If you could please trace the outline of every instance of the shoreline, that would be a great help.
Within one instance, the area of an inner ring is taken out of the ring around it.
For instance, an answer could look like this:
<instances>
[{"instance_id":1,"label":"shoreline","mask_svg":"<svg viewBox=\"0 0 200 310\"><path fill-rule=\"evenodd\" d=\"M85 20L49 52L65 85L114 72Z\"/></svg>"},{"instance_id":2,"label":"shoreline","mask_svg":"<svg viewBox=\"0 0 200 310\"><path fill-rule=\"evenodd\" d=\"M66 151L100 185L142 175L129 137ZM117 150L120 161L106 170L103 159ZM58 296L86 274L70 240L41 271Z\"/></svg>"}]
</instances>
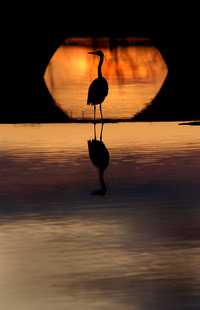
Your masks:
<instances>
[{"instance_id":1,"label":"shoreline","mask_svg":"<svg viewBox=\"0 0 200 310\"><path fill-rule=\"evenodd\" d=\"M148 123L171 122L180 122L179 125L185 125L196 126L200 125L200 120L198 119L180 120L182 119L161 119L157 120L153 119L144 120L124 119L104 119L103 124L110 123L110 124L121 123ZM15 125L20 124L33 124L31 125L38 124L77 124L75 123L82 124L94 124L94 121L90 119L83 119L85 120L77 119L73 119L75 120L57 121L27 121L11 122L7 121L3 122L0 122L0 125L11 124ZM97 119L95 123L97 124L102 123L101 119Z\"/></svg>"}]
</instances>

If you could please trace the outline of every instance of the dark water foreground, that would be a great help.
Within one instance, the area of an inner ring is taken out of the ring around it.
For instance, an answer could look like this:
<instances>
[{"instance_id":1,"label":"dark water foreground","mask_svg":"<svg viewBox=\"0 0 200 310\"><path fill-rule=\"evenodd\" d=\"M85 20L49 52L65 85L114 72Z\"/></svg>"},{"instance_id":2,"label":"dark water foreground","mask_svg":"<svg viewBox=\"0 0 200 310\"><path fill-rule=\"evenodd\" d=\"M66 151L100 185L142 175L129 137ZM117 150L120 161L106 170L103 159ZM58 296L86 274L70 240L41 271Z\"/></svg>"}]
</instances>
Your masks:
<instances>
[{"instance_id":1,"label":"dark water foreground","mask_svg":"<svg viewBox=\"0 0 200 310\"><path fill-rule=\"evenodd\" d=\"M1 268L0 287L0 308L8 310L43 309L47 310L80 309L133 310L160 309L199 309L200 305L200 209L200 142L199 138L200 128L193 126L178 126L178 123L126 123L122 124L104 124L103 141L110 154L110 162L105 172L104 178L107 188L106 196L91 195L92 191L99 188L98 170L89 159L87 141L93 138L93 124L76 124L24 126L2 125L0 141L0 167L1 171L0 188L1 213L0 222L0 264ZM101 125L97 125L98 138Z\"/></svg>"}]
</instances>

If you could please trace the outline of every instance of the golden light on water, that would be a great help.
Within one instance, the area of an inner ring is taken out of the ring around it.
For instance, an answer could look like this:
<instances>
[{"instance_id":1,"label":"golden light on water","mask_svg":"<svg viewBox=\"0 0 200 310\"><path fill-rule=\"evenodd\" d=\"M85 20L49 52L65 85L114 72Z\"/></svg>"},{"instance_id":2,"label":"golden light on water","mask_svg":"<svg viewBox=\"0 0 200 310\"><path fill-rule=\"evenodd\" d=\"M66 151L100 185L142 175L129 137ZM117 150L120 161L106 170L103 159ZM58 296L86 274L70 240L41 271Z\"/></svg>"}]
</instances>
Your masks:
<instances>
[{"instance_id":1,"label":"golden light on water","mask_svg":"<svg viewBox=\"0 0 200 310\"><path fill-rule=\"evenodd\" d=\"M67 149L70 144L70 149L77 150L81 153L84 149L87 153L87 140L93 138L94 128L93 124L58 124L54 125L48 124L29 126L8 125L3 125L0 143L0 149L2 152L6 150L7 154L12 154L15 150L15 143L23 146L23 157L26 154L32 154L32 156L41 155L37 153L38 148L43 154L45 151L45 157L52 156L53 152L57 152L61 154ZM178 122L172 122L169 127L168 122L156 122L154 123L142 122L129 123L107 124L104 125L103 135L103 139L106 144L113 149L123 149L122 145L126 145L126 150L129 149L131 154L138 148L142 147L142 148L147 150L153 148L159 152L169 152L170 150L177 151L182 149L186 144L188 148L192 148L196 144L197 130L196 126L178 126ZM98 124L96 129L98 134L100 133L101 125Z\"/></svg>"},{"instance_id":2,"label":"golden light on water","mask_svg":"<svg viewBox=\"0 0 200 310\"><path fill-rule=\"evenodd\" d=\"M99 48L104 51L105 56L102 71L109 84L109 93L103 104L104 117L113 119L120 118L130 118L147 106L157 94L161 88L167 75L167 67L159 51L154 47L146 45L135 45L134 40L129 39L127 46L120 45L114 48L110 47L108 43L108 39L96 40L95 49ZM93 79L97 78L97 69L99 60L98 56L88 54L89 51L94 50L94 46L90 40L81 38L83 39L71 39L57 49L48 66L45 73L44 78L49 91L57 104L72 118L93 118L93 111L92 107L86 105L88 88Z\"/></svg>"}]
</instances>

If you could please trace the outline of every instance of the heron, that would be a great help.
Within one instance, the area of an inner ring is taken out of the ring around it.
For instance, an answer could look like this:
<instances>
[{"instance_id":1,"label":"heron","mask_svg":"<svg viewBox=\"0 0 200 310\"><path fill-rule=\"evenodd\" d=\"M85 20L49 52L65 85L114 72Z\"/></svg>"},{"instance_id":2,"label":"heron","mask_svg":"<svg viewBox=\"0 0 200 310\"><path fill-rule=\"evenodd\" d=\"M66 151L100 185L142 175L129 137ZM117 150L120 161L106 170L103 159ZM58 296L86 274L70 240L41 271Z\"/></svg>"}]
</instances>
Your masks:
<instances>
[{"instance_id":1,"label":"heron","mask_svg":"<svg viewBox=\"0 0 200 310\"><path fill-rule=\"evenodd\" d=\"M98 168L99 174L99 180L101 188L92 192L93 195L105 195L107 191L107 188L104 179L104 173L109 164L109 159L110 157L109 152L102 140L103 124L102 122L102 126L101 129L100 140L99 141L96 137L96 127L95 129L96 124L94 122L94 139L90 140L88 140L88 146L89 156L91 161L96 168Z\"/></svg>"},{"instance_id":2,"label":"heron","mask_svg":"<svg viewBox=\"0 0 200 310\"><path fill-rule=\"evenodd\" d=\"M103 122L102 106L101 105L108 94L108 83L106 79L102 76L102 72L101 69L104 59L104 55L103 51L99 50L97 51L89 52L88 54L96 55L100 57L99 63L98 66L98 77L94 80L92 82L89 87L88 93L87 104L89 105L93 105L94 109L94 121L95 123L96 113L96 105L100 105L101 122L102 121Z\"/></svg>"}]
</instances>

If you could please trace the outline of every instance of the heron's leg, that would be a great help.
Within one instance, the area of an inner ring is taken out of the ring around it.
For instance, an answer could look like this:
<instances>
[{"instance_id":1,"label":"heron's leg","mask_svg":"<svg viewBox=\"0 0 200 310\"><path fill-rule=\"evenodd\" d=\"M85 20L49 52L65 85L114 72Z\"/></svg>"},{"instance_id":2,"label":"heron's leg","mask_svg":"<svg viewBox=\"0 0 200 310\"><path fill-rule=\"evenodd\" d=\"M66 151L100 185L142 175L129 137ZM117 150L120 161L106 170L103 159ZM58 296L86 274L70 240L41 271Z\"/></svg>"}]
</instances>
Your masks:
<instances>
[{"instance_id":1,"label":"heron's leg","mask_svg":"<svg viewBox=\"0 0 200 310\"><path fill-rule=\"evenodd\" d=\"M96 123L94 123L94 137L96 141Z\"/></svg>"},{"instance_id":2,"label":"heron's leg","mask_svg":"<svg viewBox=\"0 0 200 310\"><path fill-rule=\"evenodd\" d=\"M103 128L104 124L102 121L101 131L100 136L100 141L102 141Z\"/></svg>"},{"instance_id":3,"label":"heron's leg","mask_svg":"<svg viewBox=\"0 0 200 310\"><path fill-rule=\"evenodd\" d=\"M100 110L101 116L101 120L103 123L103 117L101 103L100 106Z\"/></svg>"},{"instance_id":4,"label":"heron's leg","mask_svg":"<svg viewBox=\"0 0 200 310\"><path fill-rule=\"evenodd\" d=\"M94 105L94 123L96 123L96 105Z\"/></svg>"}]
</instances>

